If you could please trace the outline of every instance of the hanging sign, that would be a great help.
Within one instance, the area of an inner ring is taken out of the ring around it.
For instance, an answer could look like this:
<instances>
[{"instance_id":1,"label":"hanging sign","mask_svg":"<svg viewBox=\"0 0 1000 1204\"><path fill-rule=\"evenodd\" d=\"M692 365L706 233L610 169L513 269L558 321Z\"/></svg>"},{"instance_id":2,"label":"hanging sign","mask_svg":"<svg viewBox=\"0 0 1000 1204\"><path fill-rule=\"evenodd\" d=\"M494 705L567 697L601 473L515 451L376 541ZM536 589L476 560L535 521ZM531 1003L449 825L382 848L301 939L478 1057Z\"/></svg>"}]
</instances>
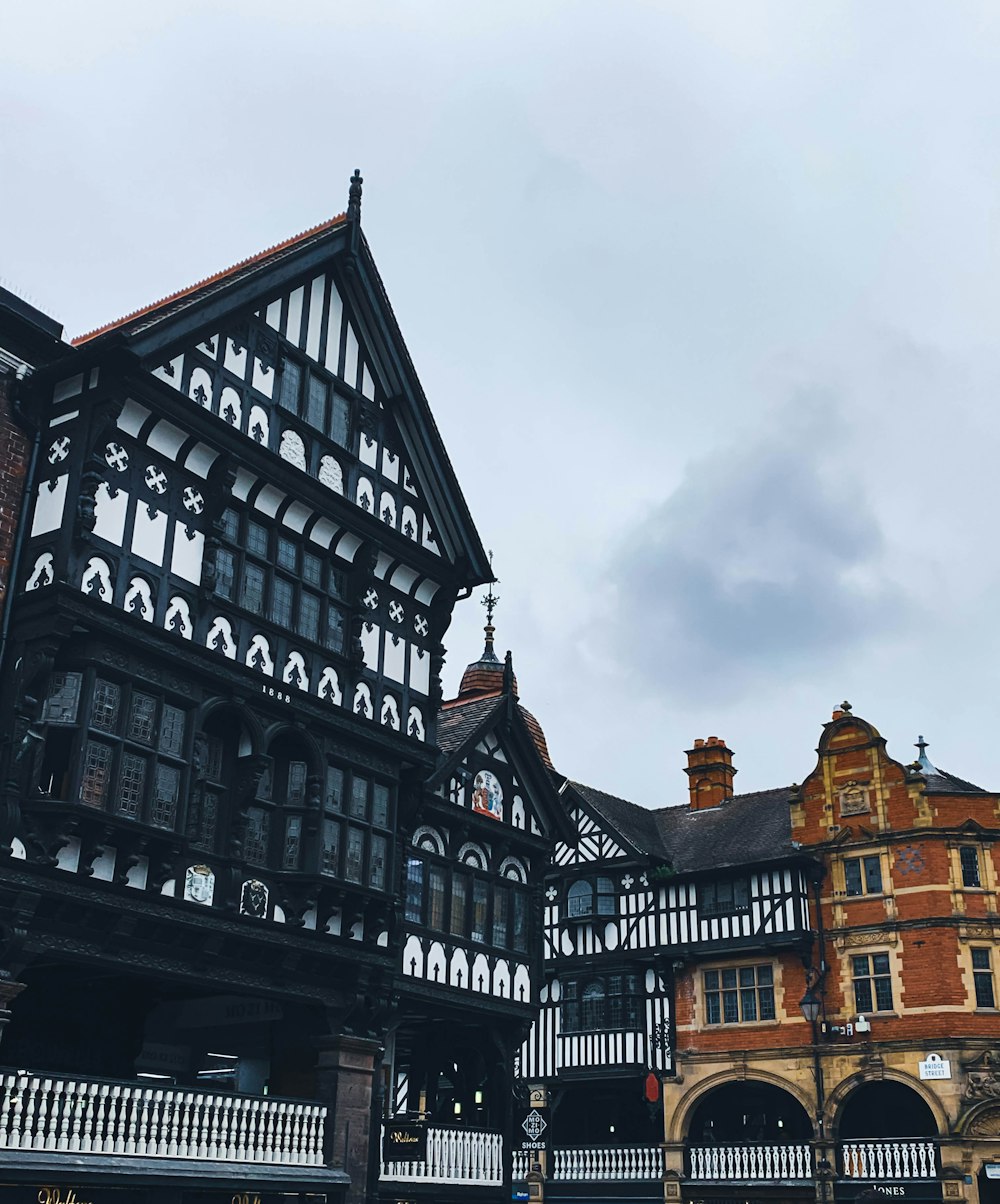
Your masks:
<instances>
[{"instance_id":1,"label":"hanging sign","mask_svg":"<svg viewBox=\"0 0 1000 1204\"><path fill-rule=\"evenodd\" d=\"M383 1143L383 1162L425 1162L427 1155L427 1129L424 1124L412 1123L387 1123L384 1130Z\"/></svg>"},{"instance_id":2,"label":"hanging sign","mask_svg":"<svg viewBox=\"0 0 1000 1204\"><path fill-rule=\"evenodd\" d=\"M542 1151L548 1148L548 1122L537 1108L529 1107L520 1109L515 1121L515 1148L521 1151Z\"/></svg>"}]
</instances>

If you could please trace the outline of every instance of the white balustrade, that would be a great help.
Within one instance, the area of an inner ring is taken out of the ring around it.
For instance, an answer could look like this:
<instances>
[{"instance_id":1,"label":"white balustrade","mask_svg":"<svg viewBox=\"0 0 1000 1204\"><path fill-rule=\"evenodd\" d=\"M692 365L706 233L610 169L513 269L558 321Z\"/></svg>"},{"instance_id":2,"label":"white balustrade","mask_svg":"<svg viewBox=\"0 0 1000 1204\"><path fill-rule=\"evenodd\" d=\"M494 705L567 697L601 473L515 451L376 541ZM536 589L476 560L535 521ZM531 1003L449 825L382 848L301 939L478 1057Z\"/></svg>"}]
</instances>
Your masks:
<instances>
[{"instance_id":1,"label":"white balustrade","mask_svg":"<svg viewBox=\"0 0 1000 1204\"><path fill-rule=\"evenodd\" d=\"M843 1177L853 1179L933 1179L937 1177L937 1171L934 1142L929 1140L900 1140L846 1142L842 1144Z\"/></svg>"},{"instance_id":2,"label":"white balustrade","mask_svg":"<svg viewBox=\"0 0 1000 1204\"><path fill-rule=\"evenodd\" d=\"M288 1165L323 1165L324 1106L308 1102L210 1093L194 1089L150 1087L140 1083L72 1079L29 1073L7 1072L0 1074L0 1149L129 1155L230 1162L278 1162Z\"/></svg>"},{"instance_id":3,"label":"white balustrade","mask_svg":"<svg viewBox=\"0 0 1000 1204\"><path fill-rule=\"evenodd\" d=\"M427 1155L425 1161L404 1161L382 1162L380 1179L407 1182L455 1183L498 1186L503 1184L503 1140L500 1134L477 1129L429 1127L427 1131Z\"/></svg>"},{"instance_id":4,"label":"white balustrade","mask_svg":"<svg viewBox=\"0 0 1000 1204\"><path fill-rule=\"evenodd\" d=\"M689 1147L690 1177L695 1180L734 1181L767 1181L808 1179L812 1177L811 1151L808 1144L743 1144L745 1145Z\"/></svg>"},{"instance_id":5,"label":"white balustrade","mask_svg":"<svg viewBox=\"0 0 1000 1204\"><path fill-rule=\"evenodd\" d=\"M515 1150L512 1157L512 1165L513 1163L512 1175L514 1180L523 1180L526 1178L530 1168L530 1156L527 1151Z\"/></svg>"},{"instance_id":6,"label":"white balustrade","mask_svg":"<svg viewBox=\"0 0 1000 1204\"><path fill-rule=\"evenodd\" d=\"M664 1170L663 1151L659 1146L599 1146L562 1148L553 1151L551 1160L553 1180L596 1182L614 1180L662 1180Z\"/></svg>"}]
</instances>

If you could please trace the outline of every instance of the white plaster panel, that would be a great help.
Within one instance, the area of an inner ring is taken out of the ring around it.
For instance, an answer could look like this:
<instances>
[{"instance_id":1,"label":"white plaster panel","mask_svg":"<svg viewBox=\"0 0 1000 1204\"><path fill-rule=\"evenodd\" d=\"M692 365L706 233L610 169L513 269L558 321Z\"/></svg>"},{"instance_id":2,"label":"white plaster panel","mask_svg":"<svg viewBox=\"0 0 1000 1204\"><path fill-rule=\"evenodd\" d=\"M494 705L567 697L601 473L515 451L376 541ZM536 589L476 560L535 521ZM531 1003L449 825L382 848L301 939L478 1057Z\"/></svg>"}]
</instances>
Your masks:
<instances>
[{"instance_id":1,"label":"white plaster panel","mask_svg":"<svg viewBox=\"0 0 1000 1204\"><path fill-rule=\"evenodd\" d=\"M367 364L363 368L362 392L364 396L370 400L375 400L375 387L372 375Z\"/></svg>"},{"instance_id":2,"label":"white plaster panel","mask_svg":"<svg viewBox=\"0 0 1000 1204\"><path fill-rule=\"evenodd\" d=\"M413 507L407 504L403 507L400 525L400 529L405 536L415 541L419 540L420 530L420 526L418 517Z\"/></svg>"},{"instance_id":3,"label":"white plaster panel","mask_svg":"<svg viewBox=\"0 0 1000 1204\"><path fill-rule=\"evenodd\" d=\"M312 359L318 361L320 350L320 337L323 313L323 304L325 280L324 276L318 276L311 282L308 325L306 343L306 354Z\"/></svg>"},{"instance_id":4,"label":"white plaster panel","mask_svg":"<svg viewBox=\"0 0 1000 1204\"><path fill-rule=\"evenodd\" d=\"M251 488L257 482L257 477L246 469L240 468L237 472L236 478L232 488L233 496L242 501L246 501Z\"/></svg>"},{"instance_id":5,"label":"white plaster panel","mask_svg":"<svg viewBox=\"0 0 1000 1204\"><path fill-rule=\"evenodd\" d=\"M189 528L182 521L175 521L174 537L171 564L171 572L196 585L200 584L204 551L204 537L202 532Z\"/></svg>"},{"instance_id":6,"label":"white plaster panel","mask_svg":"<svg viewBox=\"0 0 1000 1204\"><path fill-rule=\"evenodd\" d=\"M406 642L394 634L386 633L383 663L383 671L386 676L401 684L404 682L406 654Z\"/></svg>"},{"instance_id":7,"label":"white plaster panel","mask_svg":"<svg viewBox=\"0 0 1000 1204\"><path fill-rule=\"evenodd\" d=\"M275 375L273 368L264 365L259 358L254 357L252 381L254 388L270 399L273 394Z\"/></svg>"},{"instance_id":8,"label":"white plaster panel","mask_svg":"<svg viewBox=\"0 0 1000 1204\"><path fill-rule=\"evenodd\" d=\"M331 280L330 295L328 310L327 337L325 353L325 366L333 375L338 375L339 363L340 339L342 326L343 304L335 283Z\"/></svg>"},{"instance_id":9,"label":"white plaster panel","mask_svg":"<svg viewBox=\"0 0 1000 1204\"><path fill-rule=\"evenodd\" d=\"M126 402L117 420L117 425L119 429L133 437L137 437L143 424L148 417L150 412L147 408L130 398Z\"/></svg>"},{"instance_id":10,"label":"white plaster panel","mask_svg":"<svg viewBox=\"0 0 1000 1204\"><path fill-rule=\"evenodd\" d=\"M362 542L360 538L349 532L345 532L338 544L336 550L337 555L353 564L354 557Z\"/></svg>"},{"instance_id":11,"label":"white plaster panel","mask_svg":"<svg viewBox=\"0 0 1000 1204\"><path fill-rule=\"evenodd\" d=\"M70 378L64 379L56 384L53 391L53 402L58 403L72 397L77 395L83 391L83 374L81 373Z\"/></svg>"},{"instance_id":12,"label":"white plaster panel","mask_svg":"<svg viewBox=\"0 0 1000 1204\"><path fill-rule=\"evenodd\" d=\"M126 885L136 889L146 889L148 873L148 857L141 855L137 859L137 863L129 868L126 878Z\"/></svg>"},{"instance_id":13,"label":"white plaster panel","mask_svg":"<svg viewBox=\"0 0 1000 1204\"><path fill-rule=\"evenodd\" d=\"M116 848L105 846L92 863L92 875L94 879L112 882L116 860Z\"/></svg>"},{"instance_id":14,"label":"white plaster panel","mask_svg":"<svg viewBox=\"0 0 1000 1204\"><path fill-rule=\"evenodd\" d=\"M328 549L340 528L325 518L320 518L312 528L308 537L319 546Z\"/></svg>"},{"instance_id":15,"label":"white plaster panel","mask_svg":"<svg viewBox=\"0 0 1000 1204\"><path fill-rule=\"evenodd\" d=\"M357 337L350 322L348 322L346 340L344 370L343 378L351 387L356 387L357 379L359 346Z\"/></svg>"},{"instance_id":16,"label":"white plaster panel","mask_svg":"<svg viewBox=\"0 0 1000 1204\"><path fill-rule=\"evenodd\" d=\"M285 333L285 337L296 346L300 344L304 288L300 287L293 292L289 298L288 311Z\"/></svg>"},{"instance_id":17,"label":"white plaster panel","mask_svg":"<svg viewBox=\"0 0 1000 1204\"><path fill-rule=\"evenodd\" d=\"M372 468L376 468L378 463L379 449L377 442L366 434L362 434L359 445L359 458L363 463Z\"/></svg>"},{"instance_id":18,"label":"white plaster panel","mask_svg":"<svg viewBox=\"0 0 1000 1204\"><path fill-rule=\"evenodd\" d=\"M213 381L207 370L200 366L196 366L192 371L189 383L188 396L203 408L211 410L213 401Z\"/></svg>"},{"instance_id":19,"label":"white plaster panel","mask_svg":"<svg viewBox=\"0 0 1000 1204\"><path fill-rule=\"evenodd\" d=\"M231 338L226 338L225 345L225 368L241 379L245 379L247 360L247 351L245 347L238 347L235 341Z\"/></svg>"},{"instance_id":20,"label":"white plaster panel","mask_svg":"<svg viewBox=\"0 0 1000 1204\"><path fill-rule=\"evenodd\" d=\"M272 518L276 515L278 509L287 496L281 491L271 485L265 485L257 496L254 503L256 509Z\"/></svg>"},{"instance_id":21,"label":"white plaster panel","mask_svg":"<svg viewBox=\"0 0 1000 1204\"><path fill-rule=\"evenodd\" d=\"M306 524L312 515L312 511L301 503L293 502L284 513L282 520L283 524L300 533L304 530Z\"/></svg>"},{"instance_id":22,"label":"white plaster panel","mask_svg":"<svg viewBox=\"0 0 1000 1204\"><path fill-rule=\"evenodd\" d=\"M176 389L180 389L180 382L183 370L184 356L180 355L171 360L168 364L161 365L153 369L152 374L167 383Z\"/></svg>"},{"instance_id":23,"label":"white plaster panel","mask_svg":"<svg viewBox=\"0 0 1000 1204\"><path fill-rule=\"evenodd\" d=\"M157 423L148 437L149 446L172 460L176 459L178 450L188 437L185 432L165 420Z\"/></svg>"},{"instance_id":24,"label":"white plaster panel","mask_svg":"<svg viewBox=\"0 0 1000 1204\"><path fill-rule=\"evenodd\" d=\"M190 471L204 479L207 478L209 470L217 458L217 452L204 443L198 442L187 456L184 466Z\"/></svg>"},{"instance_id":25,"label":"white plaster panel","mask_svg":"<svg viewBox=\"0 0 1000 1204\"><path fill-rule=\"evenodd\" d=\"M167 513L140 502L136 508L131 547L132 553L156 565L162 565L167 527Z\"/></svg>"},{"instance_id":26,"label":"white plaster panel","mask_svg":"<svg viewBox=\"0 0 1000 1204\"><path fill-rule=\"evenodd\" d=\"M365 623L362 627L361 640L364 656L364 664L374 672L378 672L380 629L378 625Z\"/></svg>"},{"instance_id":27,"label":"white plaster panel","mask_svg":"<svg viewBox=\"0 0 1000 1204\"><path fill-rule=\"evenodd\" d=\"M280 327L281 300L277 299L269 304L266 310L265 316L265 320L268 325L277 331Z\"/></svg>"},{"instance_id":28,"label":"white plaster panel","mask_svg":"<svg viewBox=\"0 0 1000 1204\"><path fill-rule=\"evenodd\" d=\"M71 837L57 852L57 868L70 872L76 872L79 865L81 842L78 837Z\"/></svg>"},{"instance_id":29,"label":"white plaster panel","mask_svg":"<svg viewBox=\"0 0 1000 1204\"><path fill-rule=\"evenodd\" d=\"M402 564L393 573L389 583L394 588L403 593L408 593L410 588L417 577L417 572L408 566Z\"/></svg>"},{"instance_id":30,"label":"white plaster panel","mask_svg":"<svg viewBox=\"0 0 1000 1204\"><path fill-rule=\"evenodd\" d=\"M410 669L409 684L411 689L425 694L429 693L429 673L431 657L429 653L416 647L415 645L410 645Z\"/></svg>"},{"instance_id":31,"label":"white plaster panel","mask_svg":"<svg viewBox=\"0 0 1000 1204\"><path fill-rule=\"evenodd\" d=\"M50 428L63 424L79 416L80 410L71 410L52 418L49 423Z\"/></svg>"},{"instance_id":32,"label":"white plaster panel","mask_svg":"<svg viewBox=\"0 0 1000 1204\"><path fill-rule=\"evenodd\" d=\"M31 531L32 536L43 534L58 529L62 524L68 480L68 474L63 474L53 481L41 483L38 488Z\"/></svg>"},{"instance_id":33,"label":"white plaster panel","mask_svg":"<svg viewBox=\"0 0 1000 1204\"><path fill-rule=\"evenodd\" d=\"M425 605L429 605L433 598L440 588L439 584L429 579L425 579L418 588L414 596L417 601Z\"/></svg>"},{"instance_id":34,"label":"white plaster panel","mask_svg":"<svg viewBox=\"0 0 1000 1204\"><path fill-rule=\"evenodd\" d=\"M384 551L379 551L375 569L375 574L380 580L384 580L388 568L392 562L392 557L388 556Z\"/></svg>"}]
</instances>

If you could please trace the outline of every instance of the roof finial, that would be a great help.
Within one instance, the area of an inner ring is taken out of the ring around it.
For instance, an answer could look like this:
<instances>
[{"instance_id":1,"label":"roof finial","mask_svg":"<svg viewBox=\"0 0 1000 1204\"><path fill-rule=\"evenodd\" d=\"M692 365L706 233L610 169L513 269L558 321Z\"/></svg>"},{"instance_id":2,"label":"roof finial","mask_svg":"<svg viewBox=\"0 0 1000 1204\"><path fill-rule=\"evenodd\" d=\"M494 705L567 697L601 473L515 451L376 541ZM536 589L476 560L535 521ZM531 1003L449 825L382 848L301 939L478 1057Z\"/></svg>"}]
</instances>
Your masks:
<instances>
[{"instance_id":1,"label":"roof finial","mask_svg":"<svg viewBox=\"0 0 1000 1204\"><path fill-rule=\"evenodd\" d=\"M490 581L487 595L481 599L481 603L487 609L487 622L485 627L486 639L484 655L495 656L494 649L494 636L493 615L500 598L493 590L493 585L499 583L497 578L493 576ZM489 550L489 559L492 574L493 556L493 551Z\"/></svg>"},{"instance_id":2,"label":"roof finial","mask_svg":"<svg viewBox=\"0 0 1000 1204\"><path fill-rule=\"evenodd\" d=\"M360 169L356 168L350 182L347 215L348 219L354 221L360 221L362 190L363 179L360 173Z\"/></svg>"},{"instance_id":3,"label":"roof finial","mask_svg":"<svg viewBox=\"0 0 1000 1204\"><path fill-rule=\"evenodd\" d=\"M914 746L919 750L920 758L924 758L926 749L928 745L923 736L919 734L918 739Z\"/></svg>"}]
</instances>

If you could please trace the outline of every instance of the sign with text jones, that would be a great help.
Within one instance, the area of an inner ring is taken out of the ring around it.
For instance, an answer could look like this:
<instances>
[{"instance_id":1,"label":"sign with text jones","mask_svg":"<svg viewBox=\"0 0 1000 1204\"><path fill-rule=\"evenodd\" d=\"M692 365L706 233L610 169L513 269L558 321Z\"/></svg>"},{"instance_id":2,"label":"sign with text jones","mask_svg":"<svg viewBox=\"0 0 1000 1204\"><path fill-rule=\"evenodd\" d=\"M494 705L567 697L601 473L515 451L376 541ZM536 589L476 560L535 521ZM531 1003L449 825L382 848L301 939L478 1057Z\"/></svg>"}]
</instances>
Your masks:
<instances>
[{"instance_id":1,"label":"sign with text jones","mask_svg":"<svg viewBox=\"0 0 1000 1204\"><path fill-rule=\"evenodd\" d=\"M427 1155L427 1130L425 1125L417 1123L389 1123L385 1125L383 1141L383 1162L425 1162Z\"/></svg>"}]
</instances>

